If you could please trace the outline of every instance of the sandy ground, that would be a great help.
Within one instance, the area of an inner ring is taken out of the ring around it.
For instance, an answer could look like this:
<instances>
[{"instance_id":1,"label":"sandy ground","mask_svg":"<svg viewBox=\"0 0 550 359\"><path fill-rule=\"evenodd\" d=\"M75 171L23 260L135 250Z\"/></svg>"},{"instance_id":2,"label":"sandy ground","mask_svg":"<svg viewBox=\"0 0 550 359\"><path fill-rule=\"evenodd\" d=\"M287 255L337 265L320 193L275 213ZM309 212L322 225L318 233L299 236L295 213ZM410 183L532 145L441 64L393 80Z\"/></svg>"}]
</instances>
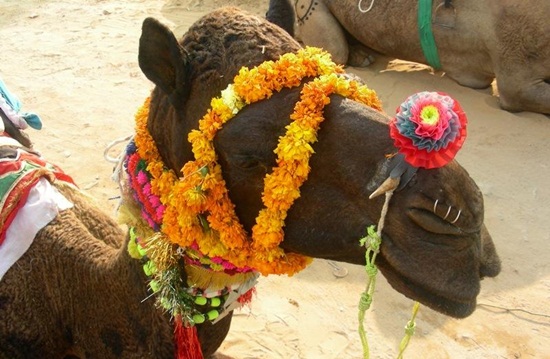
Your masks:
<instances>
[{"instance_id":1,"label":"sandy ground","mask_svg":"<svg viewBox=\"0 0 550 359\"><path fill-rule=\"evenodd\" d=\"M461 87L439 73L433 74L421 67L401 65L388 70L387 60L379 58L373 67L355 71L378 93L389 113L411 93L422 90L438 90L448 92L461 102L470 120L469 137L458 158L481 187L486 199L486 223L492 234L503 262L503 271L498 278L484 281L478 310L466 320L453 320L422 307L417 320L418 329L406 354L410 358L550 358L550 270L549 261L550 223L549 155L550 117L531 113L512 114L501 110L490 90L479 91ZM43 130L29 132L38 148L46 157L62 166L80 185L112 212L116 203L108 198L118 195L116 185L110 181L111 165L102 158L107 143L132 133L134 112L151 90L151 85L138 68L136 59L141 23L146 16L156 16L180 34L203 13L223 4L238 4L260 15L265 14L267 1L233 1L199 0L186 1L140 0L115 1L99 0L0 0L0 76L21 99L25 110L39 112L44 122ZM364 270L360 267L342 264L350 273L343 278L334 277L332 265L325 261L316 261L311 267L292 278L274 276L260 279L257 298L250 307L237 313L229 336L219 351L218 358L360 358L362 351L357 329L357 302L365 284ZM412 303L380 279L372 308L366 320L373 358L394 358Z\"/></svg>"}]
</instances>

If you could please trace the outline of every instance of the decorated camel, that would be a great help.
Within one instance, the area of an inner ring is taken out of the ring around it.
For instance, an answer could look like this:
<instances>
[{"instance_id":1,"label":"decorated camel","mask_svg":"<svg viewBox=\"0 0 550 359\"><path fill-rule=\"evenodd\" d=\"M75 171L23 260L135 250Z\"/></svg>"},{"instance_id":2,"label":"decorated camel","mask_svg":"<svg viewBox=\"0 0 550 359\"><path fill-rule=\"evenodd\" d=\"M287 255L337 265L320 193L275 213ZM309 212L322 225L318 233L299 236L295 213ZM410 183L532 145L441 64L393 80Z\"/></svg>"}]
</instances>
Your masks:
<instances>
[{"instance_id":1,"label":"decorated camel","mask_svg":"<svg viewBox=\"0 0 550 359\"><path fill-rule=\"evenodd\" d=\"M296 36L306 45L322 47L332 54L337 63L359 66L368 64L371 58L359 44L391 57L427 64L442 71L461 85L477 89L488 88L496 77L501 108L511 111L528 111L550 114L550 24L547 20L550 15L550 1L492 0L486 1L464 0L460 1L356 0L294 0L297 23ZM272 2L289 2L292 0L276 0Z\"/></svg>"},{"instance_id":2,"label":"decorated camel","mask_svg":"<svg viewBox=\"0 0 550 359\"><path fill-rule=\"evenodd\" d=\"M1 114L8 138L2 145L2 158L23 161L34 186L26 192L27 203L46 204L52 219L37 231L27 251L4 273L0 283L0 358L197 358L212 356L229 331L233 310L253 299L254 284L260 274L294 274L318 257L365 266L367 249L377 255L377 266L396 290L446 315L464 318L474 311L482 277L497 275L501 266L490 236L483 224L483 199L477 185L453 158L466 136L466 118L458 103L445 94L423 93L410 97L393 121L381 111L376 94L332 62L328 54L316 48L303 48L285 31L261 18L233 8L222 8L204 16L192 26L179 42L168 28L152 18L144 20L139 48L139 63L143 72L157 86L136 114L136 132L119 167L122 192L121 219L130 228L127 233L83 195L60 168L44 162L21 137L23 126L14 123L17 113ZM11 223L26 223L19 215L27 206L17 206ZM377 229L383 244L378 249L369 245ZM417 114L419 135L412 131L411 113ZM13 231L6 234L3 245L14 239Z\"/></svg>"}]
</instances>

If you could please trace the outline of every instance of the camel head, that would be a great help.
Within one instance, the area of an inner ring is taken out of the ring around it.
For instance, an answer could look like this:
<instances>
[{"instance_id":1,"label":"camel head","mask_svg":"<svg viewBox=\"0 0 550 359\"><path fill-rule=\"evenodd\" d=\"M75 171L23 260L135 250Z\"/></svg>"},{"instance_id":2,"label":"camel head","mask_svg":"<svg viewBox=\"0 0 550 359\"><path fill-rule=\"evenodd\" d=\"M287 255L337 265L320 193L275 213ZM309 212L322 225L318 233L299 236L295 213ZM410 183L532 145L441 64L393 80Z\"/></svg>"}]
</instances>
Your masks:
<instances>
[{"instance_id":1,"label":"camel head","mask_svg":"<svg viewBox=\"0 0 550 359\"><path fill-rule=\"evenodd\" d=\"M491 238L484 225L482 193L466 171L454 160L440 168L406 171L389 204L382 236L381 250L377 262L382 272L396 290L445 314L456 317L466 317L474 311L482 277L498 275L501 266ZM368 198L391 174L397 161L386 156L398 152L389 133L389 117L380 111L336 94L330 94L330 103L323 108L324 120L320 126L309 163L311 171L299 189L300 194L290 207L284 220L284 239L279 246L285 252L361 265L365 265L365 248L358 243L368 226L378 223L385 197ZM181 168L194 157L187 137L210 107L210 101L229 85L242 66L254 67L268 60L276 60L285 53L298 51L300 47L288 34L264 20L232 8L226 8L208 14L192 26L178 43L170 30L154 19L144 21L139 53L140 66L145 75L157 85L151 96L147 127L166 166L181 176ZM217 132L212 142L230 200L235 206L235 213L245 232L251 235L258 213L263 209L262 194L265 178L277 165L277 155L273 152L286 130L303 85L312 78L305 78L300 86L275 91L271 97L245 106Z\"/></svg>"},{"instance_id":2,"label":"camel head","mask_svg":"<svg viewBox=\"0 0 550 359\"><path fill-rule=\"evenodd\" d=\"M483 199L480 190L464 168L454 161L444 167L437 169L419 169L404 187L395 192L389 205L382 237L381 254L377 260L379 268L394 288L409 297L420 301L436 310L455 317L465 317L474 310L476 297L480 289L480 278L496 276L501 269L491 237L483 224ZM305 254L309 256L363 265L365 261L365 252L357 240L365 235L366 227L379 221L384 200L382 196L372 199L368 198L390 174L391 162L384 155L395 152L388 134L387 117L357 103L334 96L325 110L326 118L319 133L319 140L313 147L315 153L310 160L311 170L309 177L300 190L301 194L289 211L285 227L285 238L280 246L287 251ZM275 164L274 149L298 97L296 93L282 93L263 103L252 105L239 116L231 120L215 139L216 147L231 197L237 205L237 213L249 231L258 213L262 206L260 193L264 177Z\"/></svg>"}]
</instances>

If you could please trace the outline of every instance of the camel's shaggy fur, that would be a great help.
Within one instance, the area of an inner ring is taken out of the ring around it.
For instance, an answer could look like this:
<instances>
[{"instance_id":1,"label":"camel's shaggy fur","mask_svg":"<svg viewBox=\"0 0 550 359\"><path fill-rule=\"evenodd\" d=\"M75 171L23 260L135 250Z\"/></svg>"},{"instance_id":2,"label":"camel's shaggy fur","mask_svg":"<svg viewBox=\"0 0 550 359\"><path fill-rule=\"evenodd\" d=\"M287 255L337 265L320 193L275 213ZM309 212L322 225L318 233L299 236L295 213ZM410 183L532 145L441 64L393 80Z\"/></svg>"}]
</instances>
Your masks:
<instances>
[{"instance_id":1,"label":"camel's shaggy fur","mask_svg":"<svg viewBox=\"0 0 550 359\"><path fill-rule=\"evenodd\" d=\"M38 233L31 248L5 276L0 285L0 310L3 320L0 326L0 358L64 357L72 355L79 358L173 358L173 327L168 316L154 304L154 299L148 299L147 280L140 263L128 255L126 235L115 221L96 206L89 197L72 188L64 186L59 188L65 196L74 203L74 208L61 212L58 217ZM198 330L206 357L213 353L226 335L231 318L217 326L206 326Z\"/></svg>"}]
</instances>

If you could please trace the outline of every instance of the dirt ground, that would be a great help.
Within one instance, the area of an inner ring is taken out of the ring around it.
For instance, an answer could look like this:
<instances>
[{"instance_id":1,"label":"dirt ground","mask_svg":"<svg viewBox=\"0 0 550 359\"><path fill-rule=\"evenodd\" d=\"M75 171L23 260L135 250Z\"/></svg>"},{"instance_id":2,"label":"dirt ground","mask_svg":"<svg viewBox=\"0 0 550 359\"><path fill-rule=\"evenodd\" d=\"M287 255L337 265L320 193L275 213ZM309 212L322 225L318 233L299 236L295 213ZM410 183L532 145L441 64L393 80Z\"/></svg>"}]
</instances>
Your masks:
<instances>
[{"instance_id":1,"label":"dirt ground","mask_svg":"<svg viewBox=\"0 0 550 359\"><path fill-rule=\"evenodd\" d=\"M486 221L503 262L503 270L499 277L483 281L477 312L464 320L453 320L421 306L417 321L417 331L406 354L407 358L474 358L501 359L550 358L550 221L550 164L549 160L550 118L534 113L509 113L499 109L497 99L489 90L482 91L461 87L440 73L431 74L426 68L408 64L388 65L388 59L378 58L374 65L365 69L349 69L364 78L370 87L377 91L388 114L407 96L420 90L438 90L452 94L462 105L469 117L469 136L458 159L480 186L485 196ZM136 0L118 1L96 0L0 0L0 76L23 103L24 110L40 113L44 123L42 131L28 130L37 148L47 158L63 167L82 188L97 198L113 216L118 188L109 178L113 165L104 160L103 151L111 141L132 133L134 112L153 87L137 66L137 46L142 20L152 15L167 24L180 35L200 16L215 7L228 4L237 5L261 15L265 14L268 1L171 0ZM343 278L336 278L329 262L319 260L293 278L272 276L261 279L255 300L250 307L237 312L229 336L220 349L218 358L317 358L361 358L362 351L357 329L357 302L367 279L361 266L338 264L350 272ZM380 277L372 308L366 320L373 358L394 358L413 304L394 290Z\"/></svg>"}]
</instances>

